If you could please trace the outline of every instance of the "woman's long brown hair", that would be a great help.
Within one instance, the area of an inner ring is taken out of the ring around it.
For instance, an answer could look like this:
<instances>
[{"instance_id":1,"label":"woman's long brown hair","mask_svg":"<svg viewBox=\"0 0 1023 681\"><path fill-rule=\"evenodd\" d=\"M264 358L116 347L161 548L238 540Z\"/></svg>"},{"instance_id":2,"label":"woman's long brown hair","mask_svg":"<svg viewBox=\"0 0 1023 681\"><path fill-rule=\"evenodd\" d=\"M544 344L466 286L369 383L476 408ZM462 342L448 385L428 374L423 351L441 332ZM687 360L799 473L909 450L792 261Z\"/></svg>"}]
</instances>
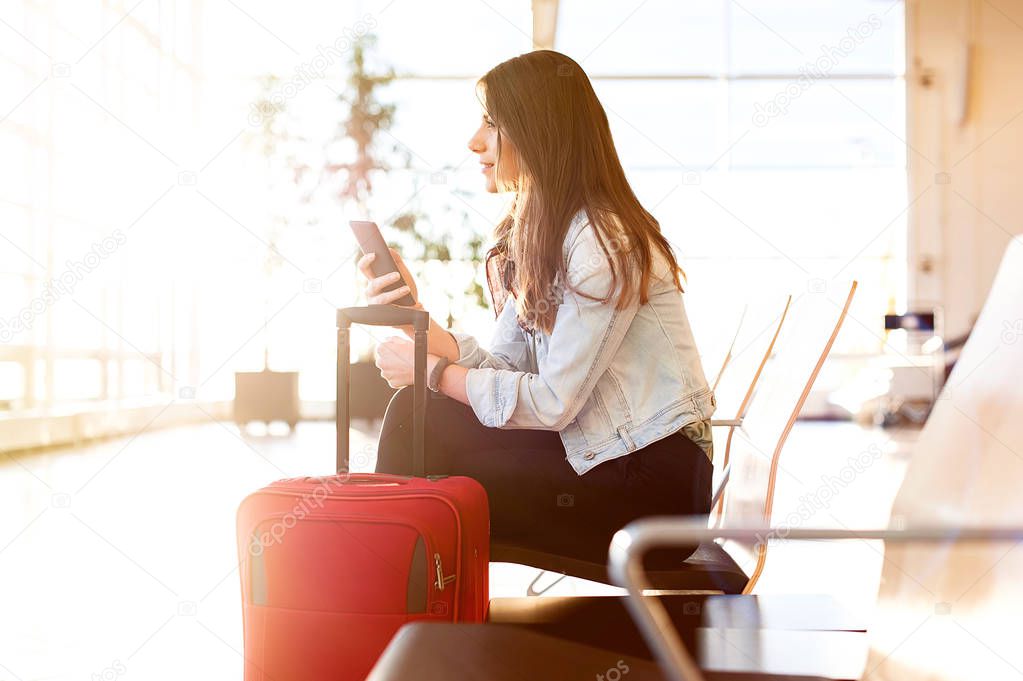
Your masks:
<instances>
[{"instance_id":1,"label":"woman's long brown hair","mask_svg":"<svg viewBox=\"0 0 1023 681\"><path fill-rule=\"evenodd\" d=\"M520 326L552 331L557 311L557 301L552 299L556 287L567 280L563 245L572 217L585 208L611 269L612 285L604 298L586 297L608 303L617 292L616 306L622 307L638 295L641 303L647 303L655 248L666 258L676 287L682 291L679 265L655 218L642 207L628 183L613 142L606 114L582 68L571 58L551 50L538 50L515 57L494 67L478 81L477 90L482 106L498 130L498 150L494 175L501 189L516 192L510 211L495 228L496 244L487 255L487 277L497 312L507 291L514 292ZM518 177L505 186L501 171L502 146L509 141L518 159Z\"/></svg>"}]
</instances>

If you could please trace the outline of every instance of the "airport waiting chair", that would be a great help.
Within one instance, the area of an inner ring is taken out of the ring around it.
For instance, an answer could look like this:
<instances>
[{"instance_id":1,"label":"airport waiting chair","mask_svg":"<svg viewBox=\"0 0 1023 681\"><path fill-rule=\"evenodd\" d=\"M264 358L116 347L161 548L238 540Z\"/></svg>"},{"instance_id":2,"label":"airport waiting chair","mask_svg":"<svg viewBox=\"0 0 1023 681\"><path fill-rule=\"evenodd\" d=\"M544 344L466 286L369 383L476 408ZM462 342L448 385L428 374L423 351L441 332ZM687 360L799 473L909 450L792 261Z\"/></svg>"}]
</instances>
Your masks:
<instances>
[{"instance_id":1,"label":"airport waiting chair","mask_svg":"<svg viewBox=\"0 0 1023 681\"><path fill-rule=\"evenodd\" d=\"M773 528L758 515L750 519L753 524L709 529L703 518L645 518L630 524L616 535L610 548L609 567L615 583L628 590L627 605L655 654L660 668L641 658L509 626L416 624L401 629L368 678L372 681L488 678L492 679L625 677L624 664L630 678L700 681L704 679L870 679L874 681L940 681L1017 678L1023 668L1023 649L1018 645L1023 597L1023 554L1017 547L1023 540L1023 500L1018 493L1023 484L1023 393L1017 386L1023 368L1023 346L1016 322L1023 316L1023 241L1012 242L973 332L915 446L887 528L876 530ZM886 541L887 545L876 614L868 632L794 631L695 627L678 629L658 598L652 595L642 559L648 549L724 538L730 541L764 543L772 537L794 540L845 539Z\"/></svg>"},{"instance_id":2,"label":"airport waiting chair","mask_svg":"<svg viewBox=\"0 0 1023 681\"><path fill-rule=\"evenodd\" d=\"M726 483L733 465L739 474L726 512L711 519L717 525L729 526L752 515L770 517L782 450L791 429L843 323L857 286L854 281L843 298L833 300L820 293L794 303L790 295L779 315L755 336L772 331L762 356L758 357L752 379L735 412L734 423L729 424L724 452L725 476L718 476ZM663 599L672 618L682 626L710 626L727 623L730 627L864 631L866 625L862 618L826 595L812 595L797 599L790 595L772 596L734 595L751 593L767 559L766 550L735 542L725 546L709 540L686 562L694 569L670 582L660 573L654 583L658 589L672 592ZM637 629L630 627L623 597L605 595L532 598L494 598L490 602L489 622L514 625L592 645L609 645L622 652L642 656L651 654ZM729 458L734 445L737 454L734 464ZM788 615L797 604L801 615Z\"/></svg>"},{"instance_id":3,"label":"airport waiting chair","mask_svg":"<svg viewBox=\"0 0 1023 681\"><path fill-rule=\"evenodd\" d=\"M715 452L715 469L711 508L717 508L719 517L723 504L723 495L730 475L729 450L732 434L735 428L741 425L763 367L771 353L792 298L790 294L781 315L777 317L746 346L746 350L766 331L775 331L759 364L753 372L752 380L746 388L734 416L724 419L712 418L711 423L713 428L723 427L728 429L723 457ZM717 397L719 411L723 402L720 388L730 366L734 364L736 346L742 334L749 306L744 305L732 338L713 381L710 387ZM569 575L562 573L543 588L537 588L537 585L549 571L542 569L527 587L527 596L534 597L543 595Z\"/></svg>"},{"instance_id":4,"label":"airport waiting chair","mask_svg":"<svg viewBox=\"0 0 1023 681\"><path fill-rule=\"evenodd\" d=\"M720 466L712 498L711 506L715 525L720 522L724 506L724 495L731 473L731 444L736 428L741 427L750 408L765 365L774 353L775 346L792 302L792 296L789 294L781 314L772 320L764 330L757 334L757 339L766 331L774 331L769 341L735 412L734 416L728 419L712 419L712 426L727 428L724 450L719 463L715 462L715 466ZM742 328L740 320L740 326L715 381L714 390L717 391L726 367L732 363L734 348ZM743 321L747 312L744 307Z\"/></svg>"},{"instance_id":5,"label":"airport waiting chair","mask_svg":"<svg viewBox=\"0 0 1023 681\"><path fill-rule=\"evenodd\" d=\"M735 332L717 373L711 385L711 389L716 392L719 386L727 368L731 362L736 345L742 331L745 319L748 309L748 305L743 307Z\"/></svg>"},{"instance_id":6,"label":"airport waiting chair","mask_svg":"<svg viewBox=\"0 0 1023 681\"><path fill-rule=\"evenodd\" d=\"M836 315L834 305L825 292L803 294L796 300L788 299L767 349L737 414L739 425L730 425L725 451L731 458L724 478L731 488L719 523L726 527L731 517L770 514L781 453L791 427L799 413L841 327L856 290L856 282L852 282L847 294L838 305L841 313ZM729 546L710 541L700 544L697 550L677 568L652 572L650 578L655 588L691 594L708 593L738 594L751 590L763 567L767 554L754 547L733 543ZM491 561L518 563L609 584L606 565L504 544L492 543ZM520 621L522 608L535 613L537 606L521 606L512 600L496 599L491 606L492 621L499 622L506 615Z\"/></svg>"}]
</instances>

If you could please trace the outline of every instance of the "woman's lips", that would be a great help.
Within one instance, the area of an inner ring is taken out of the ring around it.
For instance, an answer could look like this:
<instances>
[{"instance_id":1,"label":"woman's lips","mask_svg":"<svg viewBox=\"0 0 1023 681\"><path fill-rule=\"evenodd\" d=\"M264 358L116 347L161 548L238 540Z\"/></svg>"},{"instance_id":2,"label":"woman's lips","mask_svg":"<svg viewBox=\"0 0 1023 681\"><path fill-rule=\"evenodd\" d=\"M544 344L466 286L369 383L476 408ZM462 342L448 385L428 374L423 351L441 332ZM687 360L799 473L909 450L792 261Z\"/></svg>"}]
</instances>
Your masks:
<instances>
[{"instance_id":1,"label":"woman's lips","mask_svg":"<svg viewBox=\"0 0 1023 681\"><path fill-rule=\"evenodd\" d=\"M493 164L488 164L484 163L480 165L482 165L481 172L485 173L493 168Z\"/></svg>"}]
</instances>

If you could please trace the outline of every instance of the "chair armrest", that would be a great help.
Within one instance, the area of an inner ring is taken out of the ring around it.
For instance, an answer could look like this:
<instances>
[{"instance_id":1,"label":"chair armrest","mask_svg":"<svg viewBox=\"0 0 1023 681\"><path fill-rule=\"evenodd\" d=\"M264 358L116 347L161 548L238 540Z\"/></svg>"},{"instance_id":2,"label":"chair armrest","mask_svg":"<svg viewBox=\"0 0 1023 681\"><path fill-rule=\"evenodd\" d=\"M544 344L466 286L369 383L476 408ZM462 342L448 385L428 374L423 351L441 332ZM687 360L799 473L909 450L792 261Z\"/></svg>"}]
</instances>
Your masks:
<instances>
[{"instance_id":1,"label":"chair armrest","mask_svg":"<svg viewBox=\"0 0 1023 681\"><path fill-rule=\"evenodd\" d=\"M879 540L898 542L983 541L1023 541L1023 526L947 526L935 525L898 529L861 529L785 528L756 525L726 528L708 528L704 516L683 517L646 517L630 523L615 534L610 545L608 569L612 582L628 591L626 605L648 644L655 654L665 676L673 681L704 681L704 676L686 649L658 597L644 595L643 591L650 587L643 569L643 557L650 549L695 544L721 539L761 543L774 538L793 540L825 540L846 539Z\"/></svg>"},{"instance_id":2,"label":"chair armrest","mask_svg":"<svg viewBox=\"0 0 1023 681\"><path fill-rule=\"evenodd\" d=\"M735 426L737 427L742 426L743 420L742 418L726 419L715 419L711 418L711 427L728 427Z\"/></svg>"}]
</instances>

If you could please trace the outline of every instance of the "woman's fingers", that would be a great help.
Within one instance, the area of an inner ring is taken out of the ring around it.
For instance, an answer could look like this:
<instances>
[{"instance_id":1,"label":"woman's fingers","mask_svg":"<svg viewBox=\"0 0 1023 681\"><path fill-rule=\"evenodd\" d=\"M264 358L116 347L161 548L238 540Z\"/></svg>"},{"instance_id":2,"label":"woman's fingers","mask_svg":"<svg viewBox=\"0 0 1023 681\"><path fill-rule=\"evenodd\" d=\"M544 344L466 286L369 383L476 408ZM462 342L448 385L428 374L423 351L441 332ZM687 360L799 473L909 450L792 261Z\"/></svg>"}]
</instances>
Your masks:
<instances>
[{"instance_id":1,"label":"woman's fingers","mask_svg":"<svg viewBox=\"0 0 1023 681\"><path fill-rule=\"evenodd\" d=\"M414 279L404 262L399 252L392 248L389 249L398 271L406 283L410 285L410 291L412 294L414 299L418 302L417 286L416 285Z\"/></svg>"},{"instance_id":2,"label":"woman's fingers","mask_svg":"<svg viewBox=\"0 0 1023 681\"><path fill-rule=\"evenodd\" d=\"M418 292L414 281L399 252L393 249L389 249L397 267L397 271L376 278L372 272L371 263L377 258L375 253L364 254L357 262L357 268L367 280L365 291L368 304L390 304L407 295L411 295L418 305ZM386 290L402 279L406 285L392 291Z\"/></svg>"},{"instance_id":3,"label":"woman's fingers","mask_svg":"<svg viewBox=\"0 0 1023 681\"><path fill-rule=\"evenodd\" d=\"M408 342L397 339L387 339L377 345L374 351L375 364L380 369L380 373L391 388L398 388L409 384L411 380L411 374Z\"/></svg>"},{"instance_id":4,"label":"woman's fingers","mask_svg":"<svg viewBox=\"0 0 1023 681\"><path fill-rule=\"evenodd\" d=\"M375 258L375 254L370 253L365 255L358 261L357 266L367 280L365 291L370 304L386 304L403 296L413 290L407 286L397 295L392 295L391 291L385 291L403 278L401 271L393 272L377 277L373 275L370 265ZM373 298L383 296L383 298L375 300Z\"/></svg>"},{"instance_id":5,"label":"woman's fingers","mask_svg":"<svg viewBox=\"0 0 1023 681\"><path fill-rule=\"evenodd\" d=\"M392 273L371 279L367 282L366 291L367 295L376 295L383 292L395 283L399 281L400 275L396 271Z\"/></svg>"},{"instance_id":6,"label":"woman's fingers","mask_svg":"<svg viewBox=\"0 0 1023 681\"><path fill-rule=\"evenodd\" d=\"M397 251L393 249L389 249L398 270L379 277L373 275L371 264L377 256L373 253L367 253L358 260L357 267L367 281L365 289L368 304L390 304L407 295L411 295L418 305L418 291L412 276ZM405 286L392 291L386 290L403 280Z\"/></svg>"},{"instance_id":7,"label":"woman's fingers","mask_svg":"<svg viewBox=\"0 0 1023 681\"><path fill-rule=\"evenodd\" d=\"M382 305L389 304L400 299L410 293L410 289L407 285L391 291L387 291L367 297L367 303L374 305Z\"/></svg>"},{"instance_id":8,"label":"woman's fingers","mask_svg":"<svg viewBox=\"0 0 1023 681\"><path fill-rule=\"evenodd\" d=\"M370 278L367 282L367 286L366 287L367 293L375 294L379 293L389 286L396 282L400 277L399 273L393 272L382 276Z\"/></svg>"},{"instance_id":9,"label":"woman's fingers","mask_svg":"<svg viewBox=\"0 0 1023 681\"><path fill-rule=\"evenodd\" d=\"M381 374L384 375L389 369L390 365L388 357L385 357L383 349L383 344L378 344L375 349L374 356L375 365L381 370Z\"/></svg>"},{"instance_id":10,"label":"woman's fingers","mask_svg":"<svg viewBox=\"0 0 1023 681\"><path fill-rule=\"evenodd\" d=\"M375 253L370 252L363 255L357 262L357 267L367 279L372 279L373 275L371 269L371 264L375 258Z\"/></svg>"},{"instance_id":11,"label":"woman's fingers","mask_svg":"<svg viewBox=\"0 0 1023 681\"><path fill-rule=\"evenodd\" d=\"M375 358L378 368L386 369L393 365L400 357L400 348L396 345L396 341L392 339L387 339L377 344L375 351Z\"/></svg>"}]
</instances>

